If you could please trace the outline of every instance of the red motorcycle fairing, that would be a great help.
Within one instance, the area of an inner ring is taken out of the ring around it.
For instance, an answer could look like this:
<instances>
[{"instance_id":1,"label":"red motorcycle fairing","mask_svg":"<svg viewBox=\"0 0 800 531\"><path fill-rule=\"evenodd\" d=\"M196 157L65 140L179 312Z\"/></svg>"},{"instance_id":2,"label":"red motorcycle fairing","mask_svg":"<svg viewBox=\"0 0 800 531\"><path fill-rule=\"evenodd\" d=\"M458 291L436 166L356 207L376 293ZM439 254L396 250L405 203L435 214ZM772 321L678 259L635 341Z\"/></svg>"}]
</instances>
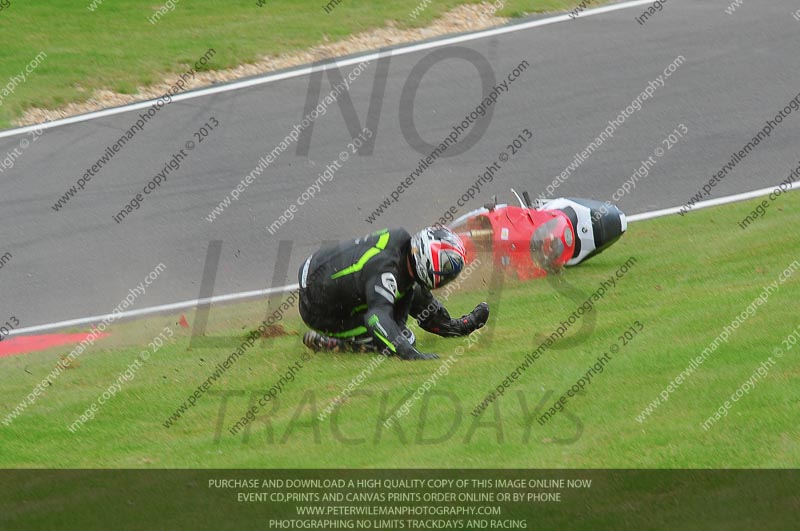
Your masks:
<instances>
[{"instance_id":1,"label":"red motorcycle fairing","mask_svg":"<svg viewBox=\"0 0 800 531\"><path fill-rule=\"evenodd\" d=\"M508 205L497 205L491 208L478 209L456 220L450 227L464 240L468 258L480 252L492 252L495 267L505 270L515 272L521 281L544 276L563 267L573 257L575 242L574 230L568 216L560 210L538 210Z\"/></svg>"}]
</instances>

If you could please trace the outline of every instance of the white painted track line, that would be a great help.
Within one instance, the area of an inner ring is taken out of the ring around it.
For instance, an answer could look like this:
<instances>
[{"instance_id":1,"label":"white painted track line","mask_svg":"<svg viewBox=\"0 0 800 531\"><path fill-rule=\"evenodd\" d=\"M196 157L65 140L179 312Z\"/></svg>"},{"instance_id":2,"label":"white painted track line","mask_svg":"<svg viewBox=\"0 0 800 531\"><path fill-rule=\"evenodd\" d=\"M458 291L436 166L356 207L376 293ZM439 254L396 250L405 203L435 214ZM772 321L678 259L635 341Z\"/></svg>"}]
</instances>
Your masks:
<instances>
[{"instance_id":1,"label":"white painted track line","mask_svg":"<svg viewBox=\"0 0 800 531\"><path fill-rule=\"evenodd\" d=\"M572 20L569 15L565 14L521 23L508 25L449 38L398 47L387 52L373 52L329 63L313 66L309 65L278 73L201 89L172 96L172 102L183 101L246 88L306 75L326 69L332 64L339 68L379 59L387 55L394 57L427 50L529 29ZM53 128L147 108L154 104L158 98L43 123L4 131L0 131L0 138L4 138L27 133L36 130ZM637 0L585 10L575 18L583 18L628 8L652 3L652 0Z\"/></svg>"},{"instance_id":2,"label":"white painted track line","mask_svg":"<svg viewBox=\"0 0 800 531\"><path fill-rule=\"evenodd\" d=\"M299 288L299 284L291 284L286 286L221 295L207 298L184 301L134 310L119 312L114 319L114 322L122 320L168 312L191 309L203 304L212 304L265 297L270 295L281 294ZM96 323L111 318L114 314L104 314L33 326L14 330L10 332L8 336L22 335Z\"/></svg>"},{"instance_id":3,"label":"white painted track line","mask_svg":"<svg viewBox=\"0 0 800 531\"><path fill-rule=\"evenodd\" d=\"M696 210L737 202L764 196L775 190L778 186L773 186L753 191L718 198L695 203L691 209L686 213L689 214ZM629 222L640 221L679 213L684 206L681 206L668 208L649 212L626 216ZM800 188L800 181L791 183L786 192Z\"/></svg>"}]
</instances>

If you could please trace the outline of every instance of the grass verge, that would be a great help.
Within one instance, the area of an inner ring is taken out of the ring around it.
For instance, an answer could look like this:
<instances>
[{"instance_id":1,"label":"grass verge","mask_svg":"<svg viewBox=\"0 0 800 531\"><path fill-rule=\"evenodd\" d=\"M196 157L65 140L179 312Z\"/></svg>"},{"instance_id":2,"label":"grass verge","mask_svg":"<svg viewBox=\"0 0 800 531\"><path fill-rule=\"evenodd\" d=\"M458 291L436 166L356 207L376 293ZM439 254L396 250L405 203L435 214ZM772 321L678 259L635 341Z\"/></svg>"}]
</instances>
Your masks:
<instances>
[{"instance_id":1,"label":"grass verge","mask_svg":"<svg viewBox=\"0 0 800 531\"><path fill-rule=\"evenodd\" d=\"M387 1L343 0L328 13L324 9L326 3L313 0L266 0L261 8L256 1L220 3L214 0L199 0L144 3L134 0L53 0L46 3L14 1L0 12L0 32L3 36L3 59L0 63L0 88L9 87L0 101L0 128L6 128L29 107L55 108L69 103L87 101L96 89L106 89L125 94L135 94L138 87L156 84L168 74L183 72L211 48L217 52L207 69L224 69L255 61L263 56L300 51L326 41L338 41L350 35L383 26L391 19L400 27L423 27L446 11L460 4L478 3L473 0L399 0ZM507 0L498 15L511 16L571 8L578 3L572 0ZM12 77L21 74L40 52L47 54L21 84L11 82ZM164 14L152 23L160 8ZM174 6L173 10L163 9L167 4Z\"/></svg>"},{"instance_id":2,"label":"grass verge","mask_svg":"<svg viewBox=\"0 0 800 531\"><path fill-rule=\"evenodd\" d=\"M800 323L790 310L800 294L800 272L788 276L669 396L642 422L635 419L756 297L798 258L794 233L785 229L800 222L800 193L781 197L768 215L742 231L736 223L751 210L748 202L632 224L624 238L605 253L566 273L558 283L506 281L500 290L480 287L490 283L490 271L475 272L472 288L454 294L447 304L456 314L487 298L494 306L490 325L471 347L461 339L443 339L417 330L422 348L449 358L460 345L465 351L392 428L383 428L383 420L441 366L442 362L407 363L389 358L372 370L354 393L322 422L316 418L369 364L370 356L350 354L315 355L284 384L279 396L256 413L256 421L233 436L228 429L306 353L299 339L303 324L292 314L283 323L289 335L259 341L169 428L163 423L236 347L187 349L188 331L175 325L176 317L161 317L115 326L112 338L81 356L77 366L64 372L30 409L0 431L0 467L384 467L661 468L796 467L800 462L800 448L796 437L798 372L795 352L782 342ZM469 412L631 256L636 261L555 346L548 349L479 418ZM0 407L3 417L55 366L63 350L0 359ZM74 434L66 428L128 368L141 349L167 325L175 334L95 416ZM264 317L264 304L252 303L213 309L211 335L229 335L236 344L252 324ZM542 424L536 419L613 345L619 346L602 371L557 414ZM775 363L709 430L700 427L771 357ZM628 343L620 337L633 327Z\"/></svg>"}]
</instances>

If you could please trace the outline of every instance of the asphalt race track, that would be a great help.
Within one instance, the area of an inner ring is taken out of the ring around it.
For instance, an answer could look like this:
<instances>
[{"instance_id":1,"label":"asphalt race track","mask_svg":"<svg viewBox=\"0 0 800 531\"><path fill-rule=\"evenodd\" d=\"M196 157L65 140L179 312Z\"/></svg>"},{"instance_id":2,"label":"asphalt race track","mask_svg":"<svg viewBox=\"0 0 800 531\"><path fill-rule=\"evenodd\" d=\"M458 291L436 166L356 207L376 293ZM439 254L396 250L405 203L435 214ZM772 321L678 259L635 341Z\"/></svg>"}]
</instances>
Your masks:
<instances>
[{"instance_id":1,"label":"asphalt race track","mask_svg":"<svg viewBox=\"0 0 800 531\"><path fill-rule=\"evenodd\" d=\"M277 278L278 284L294 283L297 266L322 241L354 237L385 226L404 226L411 230L436 220L526 128L534 135L459 213L481 206L495 192L508 201L510 186L537 195L679 56L686 60L559 188L556 194L608 199L681 123L688 131L618 203L629 214L683 204L800 91L800 23L791 16L798 4L789 0L744 3L731 16L723 11L728 2L671 0L642 26L634 19L646 9L645 5L471 41L454 48L435 48L373 62L348 90L362 127L367 125L367 108L380 109L373 153L351 156L311 200L298 208L295 216L272 235L266 229L318 179L318 174L347 150L351 135L338 104L316 119L306 156L292 145L212 223L205 217L304 117L310 80L309 75L172 103L164 108L58 212L51 207L137 119L138 110L49 129L21 151L12 168L3 171L0 199L0 252L13 255L1 268L2 319L15 314L23 327L108 312L161 261L167 269L136 303L137 308L197 298L209 241L224 241L214 295L257 289L272 285L279 240L293 241L287 278ZM439 159L372 225L364 220L417 165L425 149L416 150L401 129L401 118L431 144L437 144L482 101L481 79L502 81L523 60L530 64L499 98L479 127L488 126L478 142L464 153ZM792 112L708 197L719 197L769 186L782 180L800 159L800 112ZM183 147L188 155L175 172L119 224L112 219ZM407 83L413 68L434 53L449 56ZM30 133L0 138L0 157L17 149ZM192 151L184 146L212 117L219 123ZM379 86L385 76L385 95L373 95L377 71ZM332 90L328 77L322 77L322 96Z\"/></svg>"}]
</instances>

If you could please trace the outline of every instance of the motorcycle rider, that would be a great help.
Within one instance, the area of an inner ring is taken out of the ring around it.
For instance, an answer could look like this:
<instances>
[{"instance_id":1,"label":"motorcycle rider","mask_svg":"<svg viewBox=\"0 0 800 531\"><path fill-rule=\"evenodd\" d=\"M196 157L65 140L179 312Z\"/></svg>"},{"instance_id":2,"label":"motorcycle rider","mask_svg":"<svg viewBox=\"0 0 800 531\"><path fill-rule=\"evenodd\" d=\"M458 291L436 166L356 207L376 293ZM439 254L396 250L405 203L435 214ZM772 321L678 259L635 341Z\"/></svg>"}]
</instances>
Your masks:
<instances>
[{"instance_id":1,"label":"motorcycle rider","mask_svg":"<svg viewBox=\"0 0 800 531\"><path fill-rule=\"evenodd\" d=\"M405 360L436 359L437 355L418 352L414 335L406 326L408 315L415 317L422 329L444 337L464 336L485 325L489 315L488 303L482 302L471 312L457 319L451 318L448 311L433 295L430 290L439 288L456 278L465 266L466 252L460 237L446 227L437 226L423 229L412 236L405 229L383 230L337 245L322 248L307 258L299 271L299 312L304 321L312 330L303 335L303 343L313 350L366 352L379 351L386 355L396 355Z\"/></svg>"}]
</instances>

